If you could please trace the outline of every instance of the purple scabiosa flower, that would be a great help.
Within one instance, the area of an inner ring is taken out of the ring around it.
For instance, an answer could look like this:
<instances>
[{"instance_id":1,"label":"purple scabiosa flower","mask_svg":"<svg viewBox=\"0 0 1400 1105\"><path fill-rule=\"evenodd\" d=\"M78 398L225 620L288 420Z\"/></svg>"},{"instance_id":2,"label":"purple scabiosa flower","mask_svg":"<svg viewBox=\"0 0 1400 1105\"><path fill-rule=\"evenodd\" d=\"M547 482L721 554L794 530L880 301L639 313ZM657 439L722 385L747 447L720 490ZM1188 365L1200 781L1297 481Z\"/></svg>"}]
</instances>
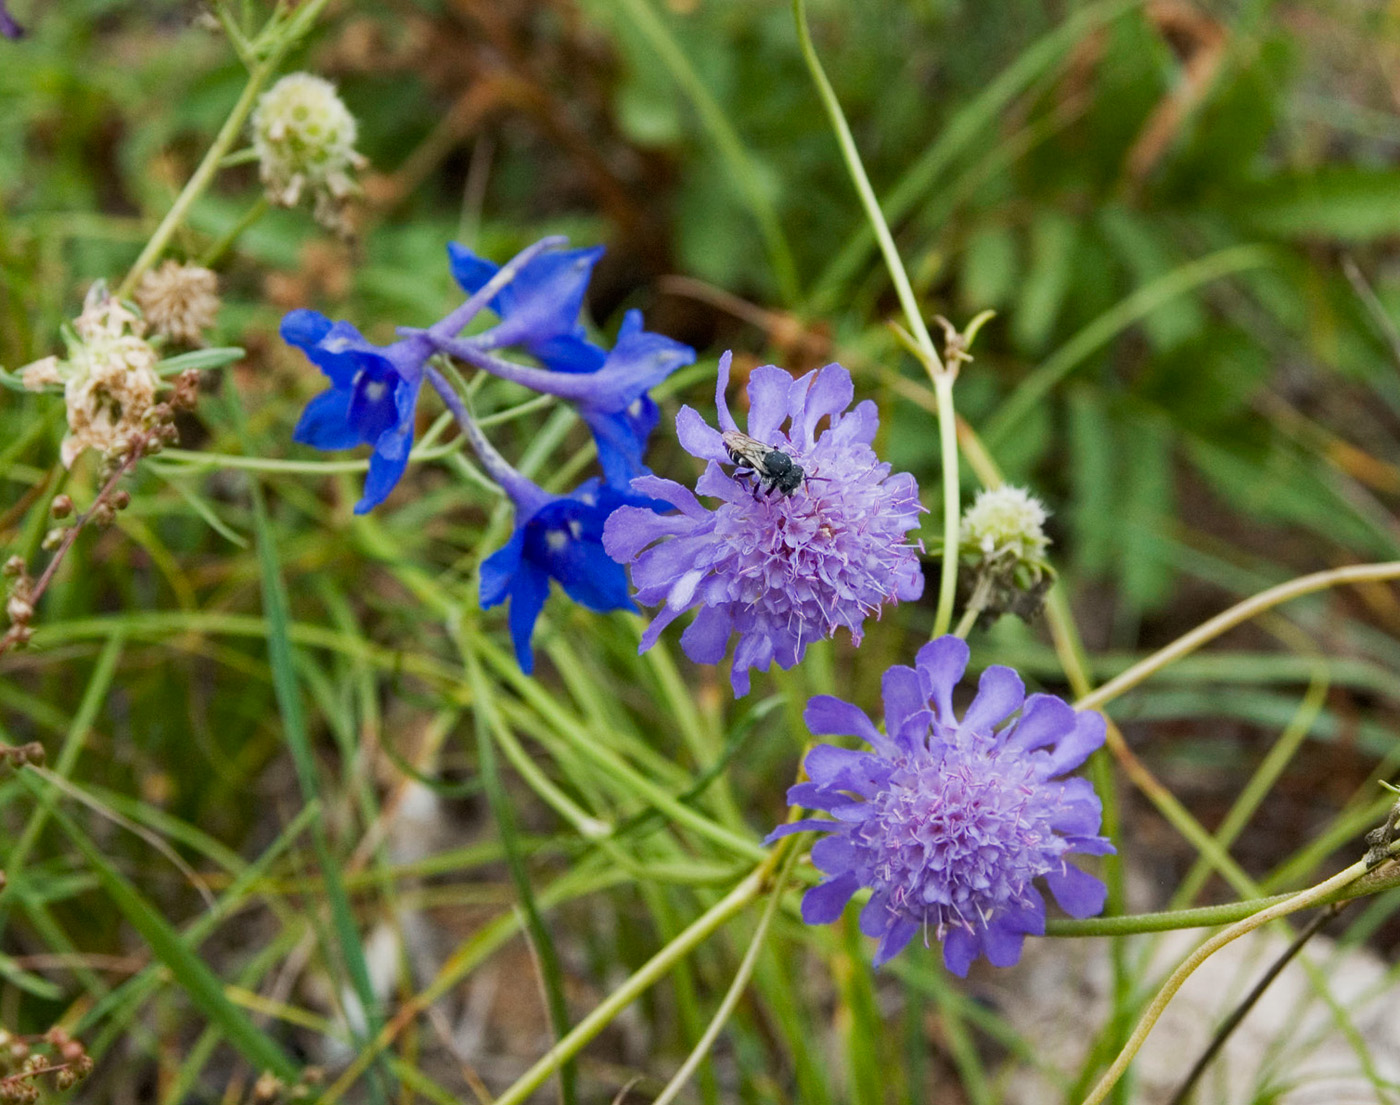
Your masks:
<instances>
[{"instance_id":1,"label":"purple scabiosa flower","mask_svg":"<svg viewBox=\"0 0 1400 1105\"><path fill-rule=\"evenodd\" d=\"M698 494L722 500L715 510L706 509L688 488L650 475L633 481L634 491L672 504L680 513L660 516L647 509L622 507L607 521L603 543L615 560L630 564L639 603L663 606L642 637L641 652L651 647L667 624L689 609L700 611L680 640L687 655L696 662L719 663L737 632L731 679L736 696L750 691L749 669L796 665L810 643L845 627L859 645L864 620L887 602L917 599L924 588L918 554L922 546L906 539L922 510L914 478L880 461L871 447L878 421L875 404L868 400L847 411L854 397L851 376L837 363L796 378L777 366L757 367L750 376L748 436L785 453L804 470L805 478L791 495L763 489L721 467L731 463L720 434L687 405L675 420L680 443L692 454L710 462L695 487ZM721 430L738 432L725 400L731 355L720 358L716 397Z\"/></svg>"},{"instance_id":2,"label":"purple scabiosa flower","mask_svg":"<svg viewBox=\"0 0 1400 1105\"><path fill-rule=\"evenodd\" d=\"M311 400L294 430L294 440L328 451L366 444L374 446L363 496L355 506L355 513L365 513L384 500L402 476L413 444L415 410L422 381L424 362L434 349L425 335L415 333L385 348L371 344L348 322L333 322L316 311L296 310L284 317L280 332L284 340L302 350L330 379L331 387Z\"/></svg>"},{"instance_id":3,"label":"purple scabiosa flower","mask_svg":"<svg viewBox=\"0 0 1400 1105\"><path fill-rule=\"evenodd\" d=\"M606 518L622 504L645 504L643 497L623 492L595 478L586 481L566 497L545 491L505 461L485 437L459 397L437 371L429 367L427 377L455 415L487 471L513 501L516 512L514 530L508 542L482 562L479 598L484 609L510 601L509 626L518 662L526 675L533 672L532 632L554 579L573 600L595 611L634 610L624 570L607 556L601 541Z\"/></svg>"},{"instance_id":4,"label":"purple scabiosa flower","mask_svg":"<svg viewBox=\"0 0 1400 1105\"><path fill-rule=\"evenodd\" d=\"M4 0L0 0L0 36L12 39L18 39L23 37L25 33L24 29L17 23L8 11Z\"/></svg>"},{"instance_id":5,"label":"purple scabiosa flower","mask_svg":"<svg viewBox=\"0 0 1400 1105\"><path fill-rule=\"evenodd\" d=\"M872 753L819 744L805 758L809 780L788 790L789 803L829 812L835 820L810 819L783 825L768 840L806 830L830 830L812 849L812 861L828 877L804 895L801 914L809 924L833 922L860 887L872 890L859 920L862 932L880 941L874 960L878 967L899 952L920 930L942 941L945 966L960 977L983 953L993 965L1008 966L1018 961L1025 935L1045 932L1045 902L1033 881L1042 877L1060 906L1074 918L1096 915L1105 904L1105 885L1067 862L1069 853L1100 855L1114 850L1099 832L1102 806L1087 779L1063 777L1103 743L1106 723L1096 712L1077 712L1054 695L1025 696L1020 677L1010 668L995 665L982 673L977 694L960 721L953 711L953 690L965 671L969 649L961 639L947 635L922 647L914 668L894 666L884 675L885 734L857 707L827 695L810 699L804 717L813 734L858 736L874 748Z\"/></svg>"}]
</instances>

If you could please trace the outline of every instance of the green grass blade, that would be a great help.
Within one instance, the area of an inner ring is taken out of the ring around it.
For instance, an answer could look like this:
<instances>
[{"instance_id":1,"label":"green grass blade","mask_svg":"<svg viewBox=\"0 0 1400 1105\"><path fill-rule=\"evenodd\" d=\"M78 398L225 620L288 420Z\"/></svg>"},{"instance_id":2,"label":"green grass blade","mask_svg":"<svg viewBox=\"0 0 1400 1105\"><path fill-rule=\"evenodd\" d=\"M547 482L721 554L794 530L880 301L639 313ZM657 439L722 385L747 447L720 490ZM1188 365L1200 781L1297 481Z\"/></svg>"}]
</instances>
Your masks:
<instances>
[{"instance_id":1,"label":"green grass blade","mask_svg":"<svg viewBox=\"0 0 1400 1105\"><path fill-rule=\"evenodd\" d=\"M222 982L185 944L178 933L107 860L81 829L59 809L53 809L52 816L85 858L122 914L170 971L172 976L200 1010L223 1031L229 1040L259 1071L269 1070L288 1084L296 1082L300 1073L296 1064L278 1045L255 1027L243 1012L226 997ZM30 786L37 791L41 786L36 779Z\"/></svg>"}]
</instances>

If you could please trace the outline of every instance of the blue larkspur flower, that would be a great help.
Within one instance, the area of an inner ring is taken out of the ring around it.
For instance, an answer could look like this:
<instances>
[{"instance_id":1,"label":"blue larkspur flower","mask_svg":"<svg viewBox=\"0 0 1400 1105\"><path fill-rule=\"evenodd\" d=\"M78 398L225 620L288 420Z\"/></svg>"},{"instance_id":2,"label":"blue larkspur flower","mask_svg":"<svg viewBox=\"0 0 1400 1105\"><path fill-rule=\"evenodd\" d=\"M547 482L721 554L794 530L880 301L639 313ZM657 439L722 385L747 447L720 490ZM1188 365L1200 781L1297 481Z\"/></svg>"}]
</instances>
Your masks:
<instances>
[{"instance_id":1,"label":"blue larkspur flower","mask_svg":"<svg viewBox=\"0 0 1400 1105\"><path fill-rule=\"evenodd\" d=\"M434 348L424 334L415 333L387 347L372 345L348 322L332 322L326 316L311 310L295 310L284 317L280 332L284 340L302 350L330 379L331 387L310 400L294 431L294 440L325 450L344 449L366 444L374 446L363 495L353 510L363 514L382 502L404 474L414 437L415 410L423 377L423 364Z\"/></svg>"},{"instance_id":2,"label":"blue larkspur flower","mask_svg":"<svg viewBox=\"0 0 1400 1105\"><path fill-rule=\"evenodd\" d=\"M532 631L550 591L551 578L576 602L598 612L634 608L624 570L607 555L601 541L606 518L621 505L645 503L642 497L618 490L595 478L586 481L566 497L548 493L507 463L489 442L463 406L455 413L484 466L516 506L514 529L509 541L483 561L480 576L480 604L486 609L510 600L509 625L517 660L526 675L533 671ZM446 385L431 368L428 376L441 393Z\"/></svg>"},{"instance_id":3,"label":"blue larkspur flower","mask_svg":"<svg viewBox=\"0 0 1400 1105\"><path fill-rule=\"evenodd\" d=\"M12 39L18 39L24 36L25 31L14 19L8 11L4 0L0 0L0 36Z\"/></svg>"},{"instance_id":4,"label":"blue larkspur flower","mask_svg":"<svg viewBox=\"0 0 1400 1105\"><path fill-rule=\"evenodd\" d=\"M859 645L865 620L885 603L918 599L923 587L918 544L907 539L922 510L914 477L895 473L870 448L879 422L874 402L865 401L848 411L854 396L850 374L837 363L796 378L777 366L755 368L749 379L748 435L789 455L807 474L793 495L756 493L752 483L725 470L730 461L719 432L687 405L675 420L680 442L690 453L709 462L694 490L722 502L710 511L683 485L649 475L632 481L634 491L672 504L679 513L660 516L649 509L622 507L606 522L603 544L617 561L629 564L639 603L662 606L643 636L640 650L650 648L666 625L688 609L700 611L680 640L685 653L695 662L719 663L737 632L730 682L737 696L750 690L749 669L796 665L810 643L846 628ZM721 430L738 431L725 399L731 361L728 353L720 359L716 399Z\"/></svg>"},{"instance_id":5,"label":"blue larkspur flower","mask_svg":"<svg viewBox=\"0 0 1400 1105\"><path fill-rule=\"evenodd\" d=\"M521 364L496 356L492 350L501 330L512 325L517 315L507 314L501 326L467 339L430 336L437 348L489 373L532 389L570 401L593 433L605 481L617 489L626 489L630 481L649 472L642 460L647 442L660 414L648 392L681 367L695 362L695 350L681 342L644 330L640 311L627 311L614 346L591 370L575 367L565 371ZM529 349L531 335L544 335L555 341L560 314L534 331L510 330L511 343ZM530 318L547 317L542 307L528 311ZM521 311L521 318L527 313L522 307L501 309ZM538 260L559 255L545 254Z\"/></svg>"},{"instance_id":6,"label":"blue larkspur flower","mask_svg":"<svg viewBox=\"0 0 1400 1105\"><path fill-rule=\"evenodd\" d=\"M872 891L859 919L862 932L880 941L875 957L877 967L896 955L920 931L941 940L947 969L962 977L980 954L999 967L1018 961L1025 935L1044 933L1046 904L1034 881L1042 878L1061 908L1080 919L1102 911L1105 885L1066 861L1070 853L1101 855L1114 850L1100 833L1101 805L1087 779L1065 776L1104 743L1105 721L1095 711L1078 712L1052 694L1026 696L1019 676L1010 667L992 666L982 673L978 693L960 720L953 711L953 691L967 667L968 645L947 635L922 647L914 668L894 666L883 676L884 734L857 707L827 695L810 699L804 717L813 734L857 736L871 745L873 753L819 744L805 758L809 782L798 783L788 793L789 803L830 813L834 819L799 820L776 829L768 840L806 830L829 831L812 847L812 860L827 878L804 895L801 915L810 924L836 921L857 889Z\"/></svg>"},{"instance_id":7,"label":"blue larkspur flower","mask_svg":"<svg viewBox=\"0 0 1400 1105\"><path fill-rule=\"evenodd\" d=\"M488 305L501 322L472 340L481 350L516 346L524 349L549 370L567 372L594 372L601 368L607 354L588 339L579 318L593 267L604 252L603 246L588 249L562 250L541 253L522 266L513 279L491 299ZM448 243L450 268L456 282L471 295L479 291L500 271L498 266L457 243Z\"/></svg>"}]
</instances>

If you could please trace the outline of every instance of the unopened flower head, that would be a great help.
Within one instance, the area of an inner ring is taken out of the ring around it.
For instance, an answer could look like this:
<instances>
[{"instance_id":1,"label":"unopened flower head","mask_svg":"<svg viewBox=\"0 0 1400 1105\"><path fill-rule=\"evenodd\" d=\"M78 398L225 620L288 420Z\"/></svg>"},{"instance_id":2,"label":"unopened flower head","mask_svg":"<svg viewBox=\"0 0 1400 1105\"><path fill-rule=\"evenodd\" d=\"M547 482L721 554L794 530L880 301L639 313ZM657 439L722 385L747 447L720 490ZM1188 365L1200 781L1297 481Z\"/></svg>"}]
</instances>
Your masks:
<instances>
[{"instance_id":1,"label":"unopened flower head","mask_svg":"<svg viewBox=\"0 0 1400 1105\"><path fill-rule=\"evenodd\" d=\"M836 921L857 889L870 888L871 895L860 916L861 931L880 941L875 957L877 967L902 950L917 933L942 941L945 966L962 977L980 954L999 967L1017 962L1025 935L1045 932L1045 902L1034 881L1041 878L1064 911L1080 919L1100 912L1106 899L1103 883L1067 862L1071 853L1098 855L1114 850L1100 830L1101 805L1087 779L1063 777L1103 743L1106 724L1099 713L1077 712L1054 695L1025 696L1021 680L1011 668L993 666L982 674L977 695L960 720L953 710L953 692L967 665L968 647L961 639L946 635L921 648L914 668L895 666L884 675L884 734L857 707L827 695L809 701L804 717L813 734L858 736L873 747L873 753L819 744L804 761L810 781L789 789L790 803L829 812L835 818L798 821L779 827L768 839L806 830L829 830L812 848L812 860L827 878L804 895L801 912L808 924Z\"/></svg>"},{"instance_id":2,"label":"unopened flower head","mask_svg":"<svg viewBox=\"0 0 1400 1105\"><path fill-rule=\"evenodd\" d=\"M1038 614L1056 574L1046 557L1050 542L1043 529L1049 515L1042 504L1022 488L1004 485L980 491L961 519L959 555L969 570L960 577L961 588L969 610L976 609L978 625L988 626L1004 613L1014 613L1026 621Z\"/></svg>"},{"instance_id":3,"label":"unopened flower head","mask_svg":"<svg viewBox=\"0 0 1400 1105\"><path fill-rule=\"evenodd\" d=\"M89 292L83 312L73 325L77 336L71 341L68 360L55 366L64 383L68 430L61 447L61 459L67 467L88 447L105 453L123 449L132 438L146 429L154 408L159 380L154 368L160 357L142 335L141 317L117 299L110 297L100 283Z\"/></svg>"},{"instance_id":4,"label":"unopened flower head","mask_svg":"<svg viewBox=\"0 0 1400 1105\"><path fill-rule=\"evenodd\" d=\"M260 98L252 119L253 145L259 159L260 173L269 202L280 206L293 207L308 189L315 199L316 220L334 229L344 228L344 201L357 190L349 172L366 164L354 148L358 125L330 82L305 72L285 76Z\"/></svg>"},{"instance_id":5,"label":"unopened flower head","mask_svg":"<svg viewBox=\"0 0 1400 1105\"><path fill-rule=\"evenodd\" d=\"M1008 485L979 491L974 502L964 513L961 524L960 539L965 553L979 553L986 558L1007 558L1029 563L1043 561L1049 544L1043 528L1048 516L1044 506L1024 489Z\"/></svg>"},{"instance_id":6,"label":"unopened flower head","mask_svg":"<svg viewBox=\"0 0 1400 1105\"><path fill-rule=\"evenodd\" d=\"M734 464L720 432L739 433L725 401L731 357L721 357L716 397L720 430L709 427L695 410L684 406L675 422L682 446L709 463L695 488L699 494L721 500L717 509L706 509L689 488L651 475L631 481L634 492L672 504L680 513L661 516L646 508L622 507L608 519L603 542L613 559L630 564L639 602L662 607L642 637L641 650L650 648L666 625L688 609L699 613L680 639L685 652L695 662L719 663L737 632L731 679L736 695L748 693L750 669L796 665L810 643L846 628L858 645L865 620L885 603L916 599L924 588L917 543L907 540L922 510L913 476L893 473L870 448L879 422L874 402L864 401L849 411L854 389L848 371L835 363L796 379L775 365L756 368L749 378L748 437L768 450L779 450L803 475L790 494L725 468Z\"/></svg>"},{"instance_id":7,"label":"unopened flower head","mask_svg":"<svg viewBox=\"0 0 1400 1105\"><path fill-rule=\"evenodd\" d=\"M154 332L171 340L189 345L204 345L204 332L215 324L219 308L217 275L203 266L167 260L158 269L145 273L137 288L136 299L146 323Z\"/></svg>"}]
</instances>

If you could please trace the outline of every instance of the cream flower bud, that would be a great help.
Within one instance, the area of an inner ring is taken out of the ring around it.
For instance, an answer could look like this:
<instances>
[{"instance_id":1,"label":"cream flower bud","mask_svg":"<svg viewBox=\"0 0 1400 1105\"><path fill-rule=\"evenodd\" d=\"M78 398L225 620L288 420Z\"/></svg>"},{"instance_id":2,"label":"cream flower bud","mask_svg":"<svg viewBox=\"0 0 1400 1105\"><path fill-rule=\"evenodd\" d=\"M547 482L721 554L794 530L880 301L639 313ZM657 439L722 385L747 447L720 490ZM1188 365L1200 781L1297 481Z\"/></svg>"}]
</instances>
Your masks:
<instances>
[{"instance_id":1,"label":"cream flower bud","mask_svg":"<svg viewBox=\"0 0 1400 1105\"><path fill-rule=\"evenodd\" d=\"M278 206L293 207L307 191L314 196L317 220L336 229L343 221L344 201L357 190L349 172L367 163L354 149L358 125L330 82L307 73L293 73L282 78L260 98L252 119L253 140L268 201Z\"/></svg>"},{"instance_id":2,"label":"cream flower bud","mask_svg":"<svg viewBox=\"0 0 1400 1105\"><path fill-rule=\"evenodd\" d=\"M1017 561L1034 563L1043 559L1050 544L1043 527L1049 516L1043 505L1024 489L1008 485L982 490L963 515L959 540L965 554L979 554L988 559L1005 557Z\"/></svg>"},{"instance_id":3,"label":"cream flower bud","mask_svg":"<svg viewBox=\"0 0 1400 1105\"><path fill-rule=\"evenodd\" d=\"M61 384L62 380L59 367L60 362L57 356L49 356L21 368L19 374L23 387L29 391L40 392L51 386Z\"/></svg>"}]
</instances>

